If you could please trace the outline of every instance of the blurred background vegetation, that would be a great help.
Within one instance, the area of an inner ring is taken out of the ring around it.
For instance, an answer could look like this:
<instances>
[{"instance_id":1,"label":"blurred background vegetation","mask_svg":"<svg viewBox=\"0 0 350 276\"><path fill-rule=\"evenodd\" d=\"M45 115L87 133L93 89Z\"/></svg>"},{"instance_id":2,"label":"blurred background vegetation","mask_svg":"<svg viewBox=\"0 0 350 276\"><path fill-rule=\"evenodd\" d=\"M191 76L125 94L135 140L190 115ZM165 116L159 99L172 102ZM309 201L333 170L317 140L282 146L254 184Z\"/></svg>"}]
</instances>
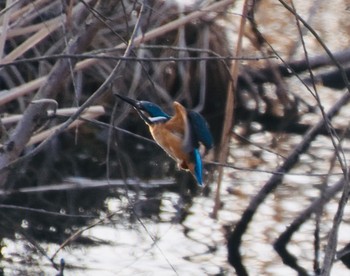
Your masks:
<instances>
[{"instance_id":1,"label":"blurred background vegetation","mask_svg":"<svg viewBox=\"0 0 350 276\"><path fill-rule=\"evenodd\" d=\"M153 244L158 244L156 236L147 232L154 226L177 224L184 250L179 250L177 258L186 259L189 270L193 262L206 267L193 272L214 275L231 273L276 275L283 268L289 273L318 273L324 268L330 269L332 265L320 260L319 253L336 254L326 245L338 245L337 239L327 240L327 234L332 228L337 234L340 221L332 223L333 214L345 207L346 198L334 197L347 183L347 148L348 128L346 106L348 99L349 26L347 1L338 0L332 4L324 1L187 1L46 1L8 1L0 1L0 100L1 122L0 181L0 204L3 274L47 273L48 269L40 266L45 262L59 270L61 248L109 244L112 249L116 244L96 237L100 234L82 235L88 230L100 225L110 228L138 229L139 236L151 238ZM188 108L201 113L209 123L215 142L215 148L205 160L206 186L203 190L198 188L188 173L177 170L175 163L151 140L147 127L130 108L113 97L115 92L137 99L155 102L171 114L173 101L178 101ZM252 243L272 245L285 228L316 200L327 197L334 203L320 202L316 206L306 232L294 244L301 266L292 261L287 268L276 253L265 261L258 245L255 252L245 253L241 234L250 235ZM194 240L200 244L197 229L205 229L204 255L209 254L210 262L184 256ZM92 273L88 268L95 265L89 256L85 262L63 254L73 268L66 270L68 274L77 272ZM244 215L250 211L266 219L266 225L259 227L264 236L245 228L252 221ZM182 275L182 270L162 252L160 259L166 259L167 272ZM21 241L25 249L15 257L10 241ZM331 106L337 115L332 122L325 114ZM256 210L261 204L267 204L267 214ZM306 135L320 121L319 127L311 137ZM310 253L305 256L299 252L309 247ZM251 266L241 268L241 258ZM28 251L41 257L28 258ZM342 239L339 248L346 246L347 241ZM307 145L295 152L302 142ZM327 221L325 228L320 227L323 220ZM275 175L281 175L281 179L273 180ZM298 193L301 183L306 186ZM333 193L328 191L337 183ZM239 251L243 252L239 258L235 254ZM276 229L269 229L278 222ZM58 251L52 252L50 245ZM23 266L12 266L22 262Z\"/></svg>"}]
</instances>

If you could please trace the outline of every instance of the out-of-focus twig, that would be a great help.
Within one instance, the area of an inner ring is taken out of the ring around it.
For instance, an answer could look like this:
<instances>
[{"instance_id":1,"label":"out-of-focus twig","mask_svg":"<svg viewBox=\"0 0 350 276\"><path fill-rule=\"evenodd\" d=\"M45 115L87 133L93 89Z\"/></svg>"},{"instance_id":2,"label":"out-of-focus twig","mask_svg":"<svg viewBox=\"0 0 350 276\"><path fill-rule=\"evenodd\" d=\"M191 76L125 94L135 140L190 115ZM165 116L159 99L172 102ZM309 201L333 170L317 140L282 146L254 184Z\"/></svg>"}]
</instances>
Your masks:
<instances>
[{"instance_id":1,"label":"out-of-focus twig","mask_svg":"<svg viewBox=\"0 0 350 276\"><path fill-rule=\"evenodd\" d=\"M232 80L230 83L227 90L227 94L225 112L225 118L220 144L219 163L225 163L227 157L229 146L229 142L231 138L232 127L233 123L234 105L235 107L234 101L235 97L234 97L237 85L239 66L239 61L232 62L231 71ZM234 56L240 56L242 49L242 43L244 34L244 30L247 18L248 8L250 4L250 0L246 0L244 3L240 26L239 34L237 44L236 51ZM221 185L223 174L223 169L222 166L219 170L216 192L214 208L213 207L212 217L217 218L218 212L221 205L221 199L220 195L221 191Z\"/></svg>"},{"instance_id":2,"label":"out-of-focus twig","mask_svg":"<svg viewBox=\"0 0 350 276\"><path fill-rule=\"evenodd\" d=\"M133 45L134 48L137 47L142 43L149 41L167 33L180 27L194 20L202 17L207 15L208 11L210 12L223 10L233 3L233 0L224 0L213 4L201 10L193 12L189 14L178 19L161 26L155 29L149 31L143 35L135 37ZM30 93L37 89L44 83L47 81L48 76L43 76L24 84L11 89L6 92L12 95L15 93L22 96L26 94ZM91 58L78 62L75 67L75 70L82 70L91 66L97 63L99 59ZM125 44L123 43L116 46L115 45L115 49L125 49ZM12 99L16 98L15 95Z\"/></svg>"},{"instance_id":3,"label":"out-of-focus twig","mask_svg":"<svg viewBox=\"0 0 350 276\"><path fill-rule=\"evenodd\" d=\"M3 151L0 156L0 187L2 187L6 181L8 172L4 171L7 168L16 160L23 150L30 139L36 126L38 118L45 115L46 109L48 103L42 103L38 104L30 104L25 111L22 118L8 138L4 143ZM45 83L41 87L34 99L35 100L55 98L56 94L58 93L64 79L66 79L69 75L69 67L70 63L66 60L59 60L55 65ZM101 26L101 22L91 22L86 25L86 29L80 32L75 38L67 50L67 53L73 54L74 53L78 53L85 49L90 43L94 36ZM104 1L102 5L107 5ZM88 16L88 12L86 12L86 16ZM73 119L70 123L74 121Z\"/></svg>"},{"instance_id":4,"label":"out-of-focus twig","mask_svg":"<svg viewBox=\"0 0 350 276\"><path fill-rule=\"evenodd\" d=\"M13 7L15 7L12 2L12 0L7 0L6 3L6 7L7 11L4 15L3 19L1 23L2 23L0 27L0 64L2 59L3 56L5 43L7 38L8 28L10 16L12 11L13 11Z\"/></svg>"}]
</instances>

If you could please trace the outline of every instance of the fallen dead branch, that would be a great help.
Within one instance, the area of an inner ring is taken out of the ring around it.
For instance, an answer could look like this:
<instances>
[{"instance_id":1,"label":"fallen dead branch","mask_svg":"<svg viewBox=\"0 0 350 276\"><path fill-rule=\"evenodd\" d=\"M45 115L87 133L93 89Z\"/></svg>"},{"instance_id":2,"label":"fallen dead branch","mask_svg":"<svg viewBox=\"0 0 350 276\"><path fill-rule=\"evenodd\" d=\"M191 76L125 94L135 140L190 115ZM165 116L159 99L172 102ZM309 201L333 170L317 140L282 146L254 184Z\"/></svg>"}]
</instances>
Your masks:
<instances>
[{"instance_id":1,"label":"fallen dead branch","mask_svg":"<svg viewBox=\"0 0 350 276\"><path fill-rule=\"evenodd\" d=\"M69 177L64 179L60 184L43 185L36 187L29 187L21 188L13 190L0 191L0 196L9 196L17 194L30 194L50 192L67 191L73 190L96 189L108 189L117 188L124 189L125 187L130 188L145 189L143 190L151 189L170 188L177 184L173 179L153 179L149 182L144 181L135 179L118 179L100 180L96 180L80 177Z\"/></svg>"}]
</instances>

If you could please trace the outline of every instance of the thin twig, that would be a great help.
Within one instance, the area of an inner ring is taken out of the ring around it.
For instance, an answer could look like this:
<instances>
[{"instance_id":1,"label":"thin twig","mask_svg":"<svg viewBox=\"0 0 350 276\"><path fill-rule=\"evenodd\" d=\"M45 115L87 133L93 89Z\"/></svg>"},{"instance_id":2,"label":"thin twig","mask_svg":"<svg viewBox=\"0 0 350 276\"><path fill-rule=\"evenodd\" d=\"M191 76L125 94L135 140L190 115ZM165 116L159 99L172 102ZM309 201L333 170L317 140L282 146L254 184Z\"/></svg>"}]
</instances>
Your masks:
<instances>
[{"instance_id":1,"label":"thin twig","mask_svg":"<svg viewBox=\"0 0 350 276\"><path fill-rule=\"evenodd\" d=\"M86 215L80 215L68 214L57 212L48 211L43 209L32 208L23 206L13 205L4 204L0 204L0 209L9 209L13 210L30 212L37 213L45 215L56 216L60 217L75 218L87 218L91 219L92 218L96 218L96 216Z\"/></svg>"},{"instance_id":2,"label":"thin twig","mask_svg":"<svg viewBox=\"0 0 350 276\"><path fill-rule=\"evenodd\" d=\"M208 11L212 12L220 9L224 9L233 3L233 0L224 0L213 4L202 10L193 12L181 18L168 23L148 32L143 35L137 36L134 41L134 48L138 47L142 43L146 42L156 38L180 27L194 20L202 17L207 15ZM37 79L31 81L26 84L19 86L8 91L9 94L16 92L18 98L18 95L23 95L31 92L37 89L47 81L48 76L44 76ZM94 57L78 62L75 67L75 70L82 70L87 68L97 63L99 59ZM114 48L117 49L124 49L126 44L121 43ZM0 102L1 105L1 99Z\"/></svg>"},{"instance_id":3,"label":"thin twig","mask_svg":"<svg viewBox=\"0 0 350 276\"><path fill-rule=\"evenodd\" d=\"M238 75L239 69L239 61L234 61L231 67L231 71L232 81L228 84L225 112L225 117L220 144L220 151L218 161L223 164L226 160L229 148L229 143L230 141L233 122L233 118L235 102L235 94L237 86ZM250 0L245 0L244 2L237 44L236 50L234 56L240 56L242 51L242 44L244 33L245 25L247 20L247 16L248 8L250 4ZM223 174L223 168L219 168L216 191L214 207L211 216L216 219L221 205L221 186Z\"/></svg>"},{"instance_id":4,"label":"thin twig","mask_svg":"<svg viewBox=\"0 0 350 276\"><path fill-rule=\"evenodd\" d=\"M103 218L96 221L96 222L89 224L89 225L78 230L63 242L60 246L49 259L54 263L55 263L54 260L59 252L65 247L72 242L78 238L84 232L94 227L103 223L104 221L109 220L120 211L116 211L118 212L114 212Z\"/></svg>"},{"instance_id":5,"label":"thin twig","mask_svg":"<svg viewBox=\"0 0 350 276\"><path fill-rule=\"evenodd\" d=\"M320 130L324 127L325 120L330 120L338 113L340 109L350 101L350 93L345 93L331 108L326 114L326 118L323 118L314 125L305 135L303 139L291 152L283 164L276 169L277 174L273 175L262 188L259 192L250 202L248 206L243 213L241 218L234 230L230 235L228 244L229 256L229 261L233 266L237 267L247 273L242 265L242 258L239 252L242 241L242 237L257 210L260 205L266 198L281 182L283 178L283 174L287 172L298 162L300 155L309 149L311 143L315 138Z\"/></svg>"},{"instance_id":6,"label":"thin twig","mask_svg":"<svg viewBox=\"0 0 350 276\"><path fill-rule=\"evenodd\" d=\"M108 55L88 54L75 54L71 55L67 54L57 54L55 55L49 55L40 57L36 57L23 59L18 59L12 62L9 62L5 64L0 64L0 68L5 67L11 65L18 65L31 62L37 62L45 60L70 59L75 59L79 60L90 59L113 60L120 61L118 60L127 61L133 61L138 62L142 61L151 62L167 62L172 61L176 62L181 61L229 61L233 60L244 61L257 61L267 59L276 59L277 57L273 55L267 56L251 56L253 57L245 56L238 57L230 56L222 56L218 55L212 56L188 57L148 57L128 56L128 57ZM209 53L209 51L197 51L203 53ZM141 47L137 49L145 48L146 47ZM170 50L174 47L169 47ZM188 48L189 52L192 49ZM186 49L185 47L180 49Z\"/></svg>"},{"instance_id":7,"label":"thin twig","mask_svg":"<svg viewBox=\"0 0 350 276\"><path fill-rule=\"evenodd\" d=\"M26 157L17 158L21 153L29 140L36 125L37 117L45 114L46 107L46 103L41 104L32 104L28 106L21 121L19 122L14 130L5 144L4 150L0 156L0 186L4 185L7 178L7 174L6 170L18 162L23 161ZM54 98L62 83L62 80L68 76L69 63L63 60L59 60L52 70L47 81L39 90L34 100L45 98ZM77 35L76 40L72 43L67 51L69 53L81 52L90 42L97 31L100 27L100 24L89 24L86 30ZM79 113L66 124L61 127L59 131L55 132L56 136L78 117L87 106L87 104L81 108ZM32 152L29 155L37 153L51 140L48 138Z\"/></svg>"},{"instance_id":8,"label":"thin twig","mask_svg":"<svg viewBox=\"0 0 350 276\"><path fill-rule=\"evenodd\" d=\"M345 183L342 194L341 199L339 203L337 211L333 221L333 225L328 237L328 240L323 263L321 275L325 276L329 275L335 258L338 235L338 231L342 218L345 207L348 200L350 188L349 183L349 169L346 163L346 159L340 145L336 143L334 137L338 138L335 134L330 127L330 125L327 121L327 117L323 115L326 121L326 126L332 134L331 139L339 162L344 173L344 179ZM295 10L282 0L278 1L289 11L311 32L327 53L338 68L341 74L343 80L348 90L348 95L350 92L350 83L347 77L347 75L343 67L333 55L330 50L323 41L318 35L307 23L302 17L297 14ZM322 107L321 109L322 113L323 111Z\"/></svg>"},{"instance_id":9,"label":"thin twig","mask_svg":"<svg viewBox=\"0 0 350 276\"><path fill-rule=\"evenodd\" d=\"M322 196L316 199L298 216L278 238L274 243L274 247L275 249L281 257L284 263L288 265L297 271L301 275L308 275L306 270L297 264L297 259L292 255L288 251L286 247L293 235L301 226L301 225L311 217L312 213L316 213L331 199L339 192L341 191L344 186L344 180L342 179L332 186L327 188L324 192Z\"/></svg>"}]
</instances>

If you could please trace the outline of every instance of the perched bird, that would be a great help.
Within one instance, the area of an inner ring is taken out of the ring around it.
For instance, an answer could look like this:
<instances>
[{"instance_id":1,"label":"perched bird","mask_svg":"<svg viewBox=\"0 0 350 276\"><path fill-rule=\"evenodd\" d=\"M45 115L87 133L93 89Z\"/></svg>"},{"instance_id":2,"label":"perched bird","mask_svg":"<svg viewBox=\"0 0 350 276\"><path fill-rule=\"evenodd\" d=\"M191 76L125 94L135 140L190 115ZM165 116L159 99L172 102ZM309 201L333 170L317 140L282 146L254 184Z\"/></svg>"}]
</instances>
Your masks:
<instances>
[{"instance_id":1,"label":"perched bird","mask_svg":"<svg viewBox=\"0 0 350 276\"><path fill-rule=\"evenodd\" d=\"M213 147L212 137L206 121L199 113L188 110L178 102L173 103L175 113L172 117L166 113L156 104L146 101L138 101L118 94L114 94L119 98L133 106L134 108L149 127L151 134L156 142L177 162L179 168L190 171L200 186L204 185L203 184L202 174L203 168L200 150L200 143L205 147L206 152Z\"/></svg>"}]
</instances>

